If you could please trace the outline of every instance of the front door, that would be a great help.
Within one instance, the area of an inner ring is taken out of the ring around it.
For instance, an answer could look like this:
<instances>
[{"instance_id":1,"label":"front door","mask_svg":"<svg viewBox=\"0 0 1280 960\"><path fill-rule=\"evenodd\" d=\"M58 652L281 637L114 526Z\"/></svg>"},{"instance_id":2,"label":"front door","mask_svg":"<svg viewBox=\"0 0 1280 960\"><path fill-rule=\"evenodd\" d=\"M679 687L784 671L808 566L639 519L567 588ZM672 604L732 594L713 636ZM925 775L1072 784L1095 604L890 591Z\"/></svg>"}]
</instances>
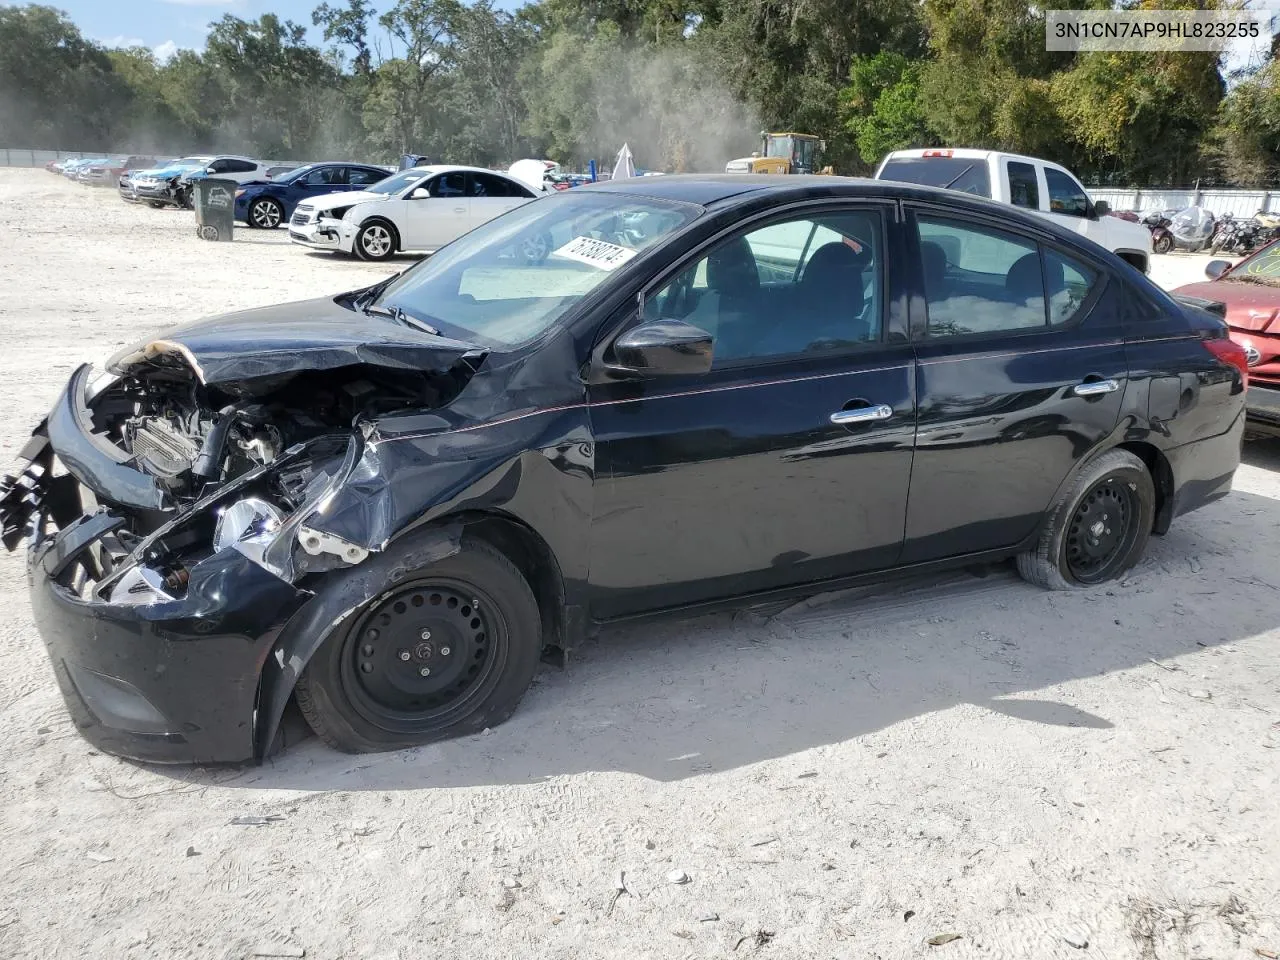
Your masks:
<instances>
[{"instance_id":1,"label":"front door","mask_svg":"<svg viewBox=\"0 0 1280 960\"><path fill-rule=\"evenodd\" d=\"M452 171L439 174L425 183L416 184L404 204L405 211L400 226L402 234L402 248L408 250L434 250L470 230L470 201L467 196L466 172ZM421 188L426 190L427 196L415 196Z\"/></svg>"},{"instance_id":2,"label":"front door","mask_svg":"<svg viewBox=\"0 0 1280 960\"><path fill-rule=\"evenodd\" d=\"M921 210L913 219L917 223L924 298L912 322L917 344L918 429L902 562L925 561L1017 545L1037 528L1059 487L1083 456L1116 429L1128 373L1118 303L1100 270L1071 253L993 224Z\"/></svg>"},{"instance_id":3,"label":"front door","mask_svg":"<svg viewBox=\"0 0 1280 960\"><path fill-rule=\"evenodd\" d=\"M885 255L898 238L891 207L866 205L784 218L720 240L644 298L642 320L682 319L714 334L715 358L710 373L697 377L613 381L594 376L589 396L598 472L590 571L594 615L605 618L781 587L893 565L900 553L915 427L911 351L901 310L888 310L900 258Z\"/></svg>"}]
</instances>

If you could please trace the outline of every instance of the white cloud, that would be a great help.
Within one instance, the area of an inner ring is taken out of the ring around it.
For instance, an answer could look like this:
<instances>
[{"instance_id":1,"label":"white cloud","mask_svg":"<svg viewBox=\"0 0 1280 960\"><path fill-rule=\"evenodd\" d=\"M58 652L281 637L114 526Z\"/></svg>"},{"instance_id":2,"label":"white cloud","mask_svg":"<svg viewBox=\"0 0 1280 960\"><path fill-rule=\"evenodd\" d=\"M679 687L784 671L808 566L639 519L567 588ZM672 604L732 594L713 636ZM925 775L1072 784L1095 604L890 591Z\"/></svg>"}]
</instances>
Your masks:
<instances>
[{"instance_id":1,"label":"white cloud","mask_svg":"<svg viewBox=\"0 0 1280 960\"><path fill-rule=\"evenodd\" d=\"M166 62L174 56L181 48L174 40L168 40L154 48L153 52L156 60L162 63Z\"/></svg>"},{"instance_id":2,"label":"white cloud","mask_svg":"<svg viewBox=\"0 0 1280 960\"><path fill-rule=\"evenodd\" d=\"M145 46L144 41L140 38L118 35L114 37L103 39L100 41L103 46L110 49L123 48L128 48L140 46Z\"/></svg>"}]
</instances>

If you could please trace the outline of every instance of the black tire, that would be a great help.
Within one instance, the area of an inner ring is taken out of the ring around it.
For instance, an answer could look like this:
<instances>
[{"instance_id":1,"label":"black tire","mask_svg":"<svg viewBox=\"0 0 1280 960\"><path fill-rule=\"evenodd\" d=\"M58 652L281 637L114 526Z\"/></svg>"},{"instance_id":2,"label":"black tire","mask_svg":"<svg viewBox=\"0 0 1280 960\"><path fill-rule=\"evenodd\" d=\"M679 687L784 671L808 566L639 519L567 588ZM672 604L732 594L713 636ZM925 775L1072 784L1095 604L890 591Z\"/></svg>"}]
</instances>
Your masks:
<instances>
[{"instance_id":1,"label":"black tire","mask_svg":"<svg viewBox=\"0 0 1280 960\"><path fill-rule=\"evenodd\" d=\"M1167 254L1173 249L1173 241L1171 235L1165 234L1155 238L1153 242L1153 252L1161 254Z\"/></svg>"},{"instance_id":2,"label":"black tire","mask_svg":"<svg viewBox=\"0 0 1280 960\"><path fill-rule=\"evenodd\" d=\"M1111 450L1091 461L1080 470L1050 510L1038 546L1017 556L1017 570L1025 580L1048 589L1063 590L1093 586L1115 579L1134 566L1141 557L1150 537L1155 510L1155 485L1143 461L1126 450Z\"/></svg>"},{"instance_id":3,"label":"black tire","mask_svg":"<svg viewBox=\"0 0 1280 960\"><path fill-rule=\"evenodd\" d=\"M486 542L464 539L459 553L419 569L405 568L412 560L412 547L393 548L364 562L364 581L374 594L326 638L298 679L294 694L301 711L318 737L341 751L356 753L396 750L478 732L507 720L532 682L542 652L541 622L534 594L515 566Z\"/></svg>"},{"instance_id":4,"label":"black tire","mask_svg":"<svg viewBox=\"0 0 1280 960\"><path fill-rule=\"evenodd\" d=\"M355 254L363 260L376 262L388 260L399 250L399 238L395 229L390 223L384 220L374 219L363 224L356 236L353 247Z\"/></svg>"},{"instance_id":5,"label":"black tire","mask_svg":"<svg viewBox=\"0 0 1280 960\"><path fill-rule=\"evenodd\" d=\"M154 209L163 209L166 205L165 203L157 201L148 201L149 205Z\"/></svg>"},{"instance_id":6,"label":"black tire","mask_svg":"<svg viewBox=\"0 0 1280 960\"><path fill-rule=\"evenodd\" d=\"M246 214L246 222L249 227L257 229L277 229L284 220L284 209L280 203L271 197L261 197L254 200L250 205Z\"/></svg>"}]
</instances>

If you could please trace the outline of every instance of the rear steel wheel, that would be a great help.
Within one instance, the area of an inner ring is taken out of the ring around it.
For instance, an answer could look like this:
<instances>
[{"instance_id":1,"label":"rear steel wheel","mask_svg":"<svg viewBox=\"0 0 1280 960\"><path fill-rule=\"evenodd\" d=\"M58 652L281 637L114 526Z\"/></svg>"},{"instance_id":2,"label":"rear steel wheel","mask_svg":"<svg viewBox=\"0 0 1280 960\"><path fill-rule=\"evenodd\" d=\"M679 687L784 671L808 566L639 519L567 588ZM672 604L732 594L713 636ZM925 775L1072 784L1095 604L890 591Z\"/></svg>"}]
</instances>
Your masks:
<instances>
[{"instance_id":1,"label":"rear steel wheel","mask_svg":"<svg viewBox=\"0 0 1280 960\"><path fill-rule=\"evenodd\" d=\"M1155 514L1155 486L1144 462L1128 450L1114 449L1082 466L1050 509L1036 547L1017 556L1017 570L1028 581L1052 590L1092 586L1119 577L1140 559L1149 538Z\"/></svg>"},{"instance_id":2,"label":"rear steel wheel","mask_svg":"<svg viewBox=\"0 0 1280 960\"><path fill-rule=\"evenodd\" d=\"M1114 476L1108 476L1091 488L1080 501L1071 519L1065 542L1065 560L1072 577L1080 584L1092 584L1108 580L1117 564L1123 561L1137 534L1136 521L1138 506L1133 486Z\"/></svg>"}]
</instances>

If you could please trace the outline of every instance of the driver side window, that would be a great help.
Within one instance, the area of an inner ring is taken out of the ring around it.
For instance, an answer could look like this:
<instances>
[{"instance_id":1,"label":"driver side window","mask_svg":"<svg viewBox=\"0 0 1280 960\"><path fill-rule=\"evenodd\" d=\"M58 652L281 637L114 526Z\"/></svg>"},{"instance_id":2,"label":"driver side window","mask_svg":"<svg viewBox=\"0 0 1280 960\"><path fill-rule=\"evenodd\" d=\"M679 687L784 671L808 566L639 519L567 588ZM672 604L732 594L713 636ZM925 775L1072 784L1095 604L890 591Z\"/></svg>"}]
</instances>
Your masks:
<instances>
[{"instance_id":1,"label":"driver side window","mask_svg":"<svg viewBox=\"0 0 1280 960\"><path fill-rule=\"evenodd\" d=\"M460 171L441 174L431 181L429 185L429 192L431 197L441 197L446 198L461 197L465 195L465 173Z\"/></svg>"},{"instance_id":2,"label":"driver side window","mask_svg":"<svg viewBox=\"0 0 1280 960\"><path fill-rule=\"evenodd\" d=\"M714 369L736 363L836 352L880 340L883 294L880 216L876 211L862 211L783 220L724 240L645 301L645 319L679 319L709 332L714 338Z\"/></svg>"}]
</instances>

